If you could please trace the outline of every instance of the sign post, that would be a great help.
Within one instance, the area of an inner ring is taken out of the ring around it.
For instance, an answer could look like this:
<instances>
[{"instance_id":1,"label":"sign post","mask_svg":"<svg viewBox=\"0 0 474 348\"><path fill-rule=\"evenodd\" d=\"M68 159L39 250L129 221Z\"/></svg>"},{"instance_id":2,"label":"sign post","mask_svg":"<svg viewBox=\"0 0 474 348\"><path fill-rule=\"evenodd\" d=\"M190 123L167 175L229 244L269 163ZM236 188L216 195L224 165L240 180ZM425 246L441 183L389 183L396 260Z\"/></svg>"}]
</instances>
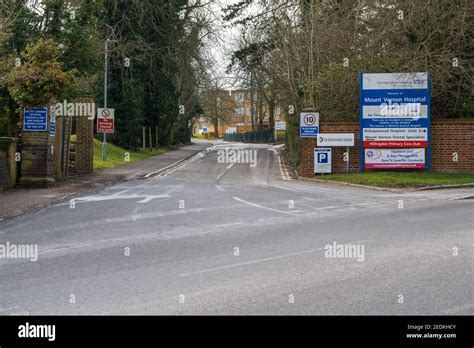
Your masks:
<instances>
[{"instance_id":1,"label":"sign post","mask_svg":"<svg viewBox=\"0 0 474 348\"><path fill-rule=\"evenodd\" d=\"M115 42L118 40L114 40L106 39L104 45L105 45L104 60L104 109L107 109L107 94L108 74L108 43ZM106 133L108 132L103 132L102 156L102 160L105 161L106 159Z\"/></svg>"},{"instance_id":2,"label":"sign post","mask_svg":"<svg viewBox=\"0 0 474 348\"><path fill-rule=\"evenodd\" d=\"M349 168L350 170L349 163L349 146L347 146L346 149L347 156L346 167L346 173L349 173Z\"/></svg>"}]
</instances>

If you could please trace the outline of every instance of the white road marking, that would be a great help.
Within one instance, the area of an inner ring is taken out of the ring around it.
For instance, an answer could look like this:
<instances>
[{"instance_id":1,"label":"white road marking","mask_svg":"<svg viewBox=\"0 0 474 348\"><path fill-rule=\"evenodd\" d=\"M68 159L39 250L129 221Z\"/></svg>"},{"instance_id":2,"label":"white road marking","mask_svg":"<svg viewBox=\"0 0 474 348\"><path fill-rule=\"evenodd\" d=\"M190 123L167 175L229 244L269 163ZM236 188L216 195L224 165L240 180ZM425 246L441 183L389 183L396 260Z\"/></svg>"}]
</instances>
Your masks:
<instances>
[{"instance_id":1,"label":"white road marking","mask_svg":"<svg viewBox=\"0 0 474 348\"><path fill-rule=\"evenodd\" d=\"M469 310L473 308L474 308L474 303L469 303L467 304L450 308L444 311L445 314L456 314L463 311Z\"/></svg>"},{"instance_id":2,"label":"white road marking","mask_svg":"<svg viewBox=\"0 0 474 348\"><path fill-rule=\"evenodd\" d=\"M218 227L226 227L238 225L242 225L244 223L242 222L233 222L235 223L220 224L215 226Z\"/></svg>"},{"instance_id":3,"label":"white road marking","mask_svg":"<svg viewBox=\"0 0 474 348\"><path fill-rule=\"evenodd\" d=\"M325 247L320 247L322 248L317 248L296 252L270 257L253 260L222 266L200 270L199 271L177 274L181 277L192 275L206 273L221 270L237 267L258 263L263 262L270 261L283 258L317 252L325 249ZM368 242L374 240L372 239L368 240L342 243L345 244L359 244Z\"/></svg>"},{"instance_id":4,"label":"white road marking","mask_svg":"<svg viewBox=\"0 0 474 348\"><path fill-rule=\"evenodd\" d=\"M185 186L183 185L167 185L157 184L155 185L144 185L128 186L116 185L118 186L108 187L104 189L107 190L126 189L130 190L137 189L141 189L160 188L182 188Z\"/></svg>"},{"instance_id":5,"label":"white road marking","mask_svg":"<svg viewBox=\"0 0 474 348\"><path fill-rule=\"evenodd\" d=\"M339 208L339 206L328 206L324 207L312 208L315 210L321 210L332 209Z\"/></svg>"},{"instance_id":6,"label":"white road marking","mask_svg":"<svg viewBox=\"0 0 474 348\"><path fill-rule=\"evenodd\" d=\"M221 187L219 185L215 184L215 186L219 191L224 192L226 191Z\"/></svg>"},{"instance_id":7,"label":"white road marking","mask_svg":"<svg viewBox=\"0 0 474 348\"><path fill-rule=\"evenodd\" d=\"M226 170L225 170L217 176L215 180L217 181L231 169L235 164L236 163L233 163L226 167Z\"/></svg>"},{"instance_id":8,"label":"white road marking","mask_svg":"<svg viewBox=\"0 0 474 348\"><path fill-rule=\"evenodd\" d=\"M171 196L167 194L152 195L138 194L134 194L122 195L118 193L106 196L101 196L99 195L74 198L69 201L74 201L75 204L82 203L97 202L111 200L132 199L143 198L137 203L146 203L154 199L161 198L168 198ZM68 201L67 203L60 203L55 206L71 205Z\"/></svg>"},{"instance_id":9,"label":"white road marking","mask_svg":"<svg viewBox=\"0 0 474 348\"><path fill-rule=\"evenodd\" d=\"M160 172L163 172L164 175L168 175L167 174L172 172L189 164L192 161L188 161L194 159L194 158L196 155L202 152L198 152L198 153L190 157L185 159L179 160L165 167L152 172L145 175L145 178L148 178L153 175ZM184 164L176 168L166 171L169 168L171 168L176 165L182 163Z\"/></svg>"},{"instance_id":10,"label":"white road marking","mask_svg":"<svg viewBox=\"0 0 474 348\"><path fill-rule=\"evenodd\" d=\"M167 169L181 162L181 160L180 160L178 161L177 161L163 168L152 172L145 175L145 178L147 178L154 174Z\"/></svg>"},{"instance_id":11,"label":"white road marking","mask_svg":"<svg viewBox=\"0 0 474 348\"><path fill-rule=\"evenodd\" d=\"M233 197L233 199L245 204L263 209L269 210L285 214L289 214L297 212L301 212L300 210L284 211L268 207L263 206L258 204L246 201L237 197Z\"/></svg>"}]
</instances>

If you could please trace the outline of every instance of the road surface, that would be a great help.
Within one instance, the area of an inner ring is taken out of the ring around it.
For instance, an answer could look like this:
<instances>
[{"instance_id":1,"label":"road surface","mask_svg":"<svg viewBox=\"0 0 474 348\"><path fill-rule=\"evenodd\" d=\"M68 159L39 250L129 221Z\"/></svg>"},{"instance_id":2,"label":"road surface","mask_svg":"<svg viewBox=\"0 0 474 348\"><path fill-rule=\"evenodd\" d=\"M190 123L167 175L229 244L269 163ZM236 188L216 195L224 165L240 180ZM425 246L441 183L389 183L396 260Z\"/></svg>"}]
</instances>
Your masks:
<instances>
[{"instance_id":1,"label":"road surface","mask_svg":"<svg viewBox=\"0 0 474 348\"><path fill-rule=\"evenodd\" d=\"M146 179L129 181L46 209L28 214L0 226L0 243L38 245L38 261L10 258L0 259L0 314L209 314L296 314L309 315L420 314L449 315L474 314L473 252L474 238L474 199L461 199L474 194L473 188L401 193L283 179L277 153L271 145L217 144L166 173L153 173ZM225 148L257 151L257 165L219 163L219 157ZM327 245L357 246L364 254L327 257Z\"/></svg>"}]
</instances>

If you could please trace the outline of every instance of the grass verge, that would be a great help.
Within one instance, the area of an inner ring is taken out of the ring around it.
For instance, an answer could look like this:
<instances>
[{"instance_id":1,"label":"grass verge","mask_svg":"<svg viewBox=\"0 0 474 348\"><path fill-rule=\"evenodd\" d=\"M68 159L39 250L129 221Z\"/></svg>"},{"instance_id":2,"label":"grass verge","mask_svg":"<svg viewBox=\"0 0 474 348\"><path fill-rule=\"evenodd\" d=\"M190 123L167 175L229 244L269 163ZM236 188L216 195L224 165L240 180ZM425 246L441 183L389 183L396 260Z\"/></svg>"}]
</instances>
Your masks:
<instances>
[{"instance_id":1,"label":"grass verge","mask_svg":"<svg viewBox=\"0 0 474 348\"><path fill-rule=\"evenodd\" d=\"M93 163L94 171L103 169L112 168L128 163L145 159L150 157L157 156L170 150L167 148L159 148L156 150L150 151L142 150L136 151L127 150L123 148L117 146L107 142L107 160L105 161L102 160L102 142L94 138L94 150ZM130 154L129 155L129 161L126 161L126 153Z\"/></svg>"},{"instance_id":2,"label":"grass verge","mask_svg":"<svg viewBox=\"0 0 474 348\"><path fill-rule=\"evenodd\" d=\"M159 155L166 152L171 149L165 148L160 148L156 150L150 151L142 151L144 150L135 151L127 150L123 148L117 146L107 142L107 160L105 161L102 160L102 142L94 138L93 149L93 167L94 171L103 169L114 168L124 164L145 159L151 157ZM71 135L71 141L76 142L76 135ZM129 161L126 161L126 153L130 154L129 155Z\"/></svg>"},{"instance_id":3,"label":"grass verge","mask_svg":"<svg viewBox=\"0 0 474 348\"><path fill-rule=\"evenodd\" d=\"M218 139L218 138L206 136L202 134L196 134L191 136L196 139L207 140L214 140Z\"/></svg>"},{"instance_id":4,"label":"grass verge","mask_svg":"<svg viewBox=\"0 0 474 348\"><path fill-rule=\"evenodd\" d=\"M474 174L462 173L437 173L415 172L365 172L363 173L335 174L329 174L322 176L317 176L314 178L325 180L380 187L401 188L416 188L433 186L446 185L474 184Z\"/></svg>"}]
</instances>

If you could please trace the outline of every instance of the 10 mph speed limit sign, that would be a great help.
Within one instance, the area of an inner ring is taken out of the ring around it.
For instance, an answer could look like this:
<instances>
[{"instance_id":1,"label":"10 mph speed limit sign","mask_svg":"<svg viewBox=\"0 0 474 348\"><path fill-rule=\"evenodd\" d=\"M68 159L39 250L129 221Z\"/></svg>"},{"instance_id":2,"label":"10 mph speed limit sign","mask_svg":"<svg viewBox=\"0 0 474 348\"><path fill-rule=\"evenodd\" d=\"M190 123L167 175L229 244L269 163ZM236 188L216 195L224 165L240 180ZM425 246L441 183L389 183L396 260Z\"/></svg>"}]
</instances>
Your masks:
<instances>
[{"instance_id":1,"label":"10 mph speed limit sign","mask_svg":"<svg viewBox=\"0 0 474 348\"><path fill-rule=\"evenodd\" d=\"M300 115L300 137L303 137L316 138L318 133L319 133L319 113L315 112L302 112Z\"/></svg>"}]
</instances>

